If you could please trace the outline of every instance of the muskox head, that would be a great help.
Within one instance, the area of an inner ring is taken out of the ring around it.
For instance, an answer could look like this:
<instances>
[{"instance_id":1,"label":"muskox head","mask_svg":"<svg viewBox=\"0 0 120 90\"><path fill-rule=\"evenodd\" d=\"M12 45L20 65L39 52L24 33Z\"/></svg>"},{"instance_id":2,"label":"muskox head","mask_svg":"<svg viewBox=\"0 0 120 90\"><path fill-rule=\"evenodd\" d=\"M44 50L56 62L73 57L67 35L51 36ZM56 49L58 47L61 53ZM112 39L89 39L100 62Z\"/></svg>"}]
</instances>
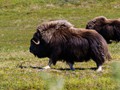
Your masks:
<instances>
[{"instance_id":1,"label":"muskox head","mask_svg":"<svg viewBox=\"0 0 120 90\"><path fill-rule=\"evenodd\" d=\"M30 52L34 54L36 56L41 58L42 57L49 57L50 55L52 45L49 43L51 43L51 39L53 36L55 31L56 33L56 30L66 30L70 28L71 27L73 27L73 25L67 21L65 20L54 20L56 21L51 21L42 23L39 27L38 25L36 32L34 34L32 40L31 38ZM55 38L52 39L53 40Z\"/></svg>"},{"instance_id":2,"label":"muskox head","mask_svg":"<svg viewBox=\"0 0 120 90\"><path fill-rule=\"evenodd\" d=\"M107 24L106 23L106 17L102 16L98 16L100 17L97 17L89 21L86 26L86 29L94 29L99 32L100 32L101 28L102 30L103 25Z\"/></svg>"},{"instance_id":3,"label":"muskox head","mask_svg":"<svg viewBox=\"0 0 120 90\"><path fill-rule=\"evenodd\" d=\"M120 19L107 19L107 18L103 16L98 16L100 17L97 17L89 21L86 26L86 29L93 29L97 31L99 33L105 38L108 43L110 43L111 40L120 41Z\"/></svg>"},{"instance_id":4,"label":"muskox head","mask_svg":"<svg viewBox=\"0 0 120 90\"><path fill-rule=\"evenodd\" d=\"M47 44L43 41L45 40L42 40L40 33L38 31L34 33L33 38L32 37L30 44L31 42L30 47L30 52L34 54L36 56L41 58L42 57L46 57L47 53L47 49L46 46Z\"/></svg>"}]
</instances>

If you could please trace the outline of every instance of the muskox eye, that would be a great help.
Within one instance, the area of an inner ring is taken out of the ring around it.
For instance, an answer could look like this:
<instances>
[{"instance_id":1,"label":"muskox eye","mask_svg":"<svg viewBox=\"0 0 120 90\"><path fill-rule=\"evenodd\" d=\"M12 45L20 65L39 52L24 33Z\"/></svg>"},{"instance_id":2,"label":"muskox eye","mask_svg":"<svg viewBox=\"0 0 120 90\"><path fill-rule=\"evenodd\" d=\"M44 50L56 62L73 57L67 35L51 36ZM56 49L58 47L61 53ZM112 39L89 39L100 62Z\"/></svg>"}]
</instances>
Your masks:
<instances>
[{"instance_id":1,"label":"muskox eye","mask_svg":"<svg viewBox=\"0 0 120 90\"><path fill-rule=\"evenodd\" d=\"M91 21L94 23L97 21L95 20Z\"/></svg>"}]
</instances>

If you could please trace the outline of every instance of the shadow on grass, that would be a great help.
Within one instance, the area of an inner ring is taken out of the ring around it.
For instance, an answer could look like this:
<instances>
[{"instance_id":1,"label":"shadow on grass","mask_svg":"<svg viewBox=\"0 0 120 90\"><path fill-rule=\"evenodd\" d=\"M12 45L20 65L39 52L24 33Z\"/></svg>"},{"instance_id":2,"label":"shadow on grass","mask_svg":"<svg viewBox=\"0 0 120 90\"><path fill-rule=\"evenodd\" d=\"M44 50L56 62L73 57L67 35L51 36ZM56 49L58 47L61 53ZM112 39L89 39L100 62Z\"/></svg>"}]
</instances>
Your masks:
<instances>
[{"instance_id":1,"label":"shadow on grass","mask_svg":"<svg viewBox=\"0 0 120 90\"><path fill-rule=\"evenodd\" d=\"M42 67L38 67L32 66L25 66L19 65L21 66L17 66L22 69L27 68L39 69L44 69Z\"/></svg>"},{"instance_id":2,"label":"shadow on grass","mask_svg":"<svg viewBox=\"0 0 120 90\"><path fill-rule=\"evenodd\" d=\"M39 69L43 70L43 68L42 67L32 66L24 66L20 65L19 68L23 69L26 68ZM71 71L71 69L69 68L51 68L51 70L55 70L66 71ZM94 67L91 67L93 68L75 68L75 70L94 70L94 71L98 68Z\"/></svg>"},{"instance_id":3,"label":"shadow on grass","mask_svg":"<svg viewBox=\"0 0 120 90\"><path fill-rule=\"evenodd\" d=\"M94 71L98 68L94 67L91 67L93 68L75 68L75 70L94 70ZM68 70L68 71L72 69L69 68L57 68L57 70L65 71ZM54 69L55 69L55 68L54 67Z\"/></svg>"}]
</instances>

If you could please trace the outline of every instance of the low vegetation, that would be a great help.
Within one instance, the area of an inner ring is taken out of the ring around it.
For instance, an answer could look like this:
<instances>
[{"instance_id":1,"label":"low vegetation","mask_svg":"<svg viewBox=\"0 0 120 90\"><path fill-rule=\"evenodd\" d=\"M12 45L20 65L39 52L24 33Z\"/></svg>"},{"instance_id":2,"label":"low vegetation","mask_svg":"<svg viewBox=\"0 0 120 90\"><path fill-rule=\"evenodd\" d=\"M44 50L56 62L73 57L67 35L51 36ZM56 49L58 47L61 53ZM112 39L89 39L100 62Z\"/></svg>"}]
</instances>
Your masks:
<instances>
[{"instance_id":1,"label":"low vegetation","mask_svg":"<svg viewBox=\"0 0 120 90\"><path fill-rule=\"evenodd\" d=\"M65 62L58 62L56 66L52 66L52 69L48 70L43 70L40 68L46 65L47 65L48 59L49 58L43 58L39 59L35 57L29 52L29 48L30 40L36 28L41 22L50 20L59 19L65 19L69 21L73 24L75 25L75 27L85 28L86 22L93 18L97 16L105 16L109 18L120 18L120 4L119 0L64 0L1 0L0 3L0 90L119 90L120 88L119 83L120 85L120 75L119 71L120 59L120 43L113 42L113 43L108 45L111 52L112 57L112 61L106 61L106 62L103 67L103 72L99 73L95 72L94 69L96 66L94 62L93 61L80 63L75 63L74 67L77 69L74 71L69 70L68 64L67 66Z\"/></svg>"}]
</instances>

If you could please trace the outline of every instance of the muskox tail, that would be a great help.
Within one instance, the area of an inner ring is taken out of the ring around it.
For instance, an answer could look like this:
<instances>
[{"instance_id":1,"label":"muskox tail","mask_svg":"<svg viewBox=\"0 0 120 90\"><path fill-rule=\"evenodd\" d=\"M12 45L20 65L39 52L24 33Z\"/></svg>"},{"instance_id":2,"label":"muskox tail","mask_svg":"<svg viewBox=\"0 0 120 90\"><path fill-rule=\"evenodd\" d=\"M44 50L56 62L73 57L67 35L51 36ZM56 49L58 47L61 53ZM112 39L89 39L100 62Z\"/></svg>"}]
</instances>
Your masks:
<instances>
[{"instance_id":1,"label":"muskox tail","mask_svg":"<svg viewBox=\"0 0 120 90\"><path fill-rule=\"evenodd\" d=\"M98 35L95 36L97 37L93 37L88 39L91 51L91 57L97 64L98 65L102 65L105 61L107 58L108 60L111 59L110 53L109 53L107 44L103 37L102 36L98 34Z\"/></svg>"}]
</instances>

